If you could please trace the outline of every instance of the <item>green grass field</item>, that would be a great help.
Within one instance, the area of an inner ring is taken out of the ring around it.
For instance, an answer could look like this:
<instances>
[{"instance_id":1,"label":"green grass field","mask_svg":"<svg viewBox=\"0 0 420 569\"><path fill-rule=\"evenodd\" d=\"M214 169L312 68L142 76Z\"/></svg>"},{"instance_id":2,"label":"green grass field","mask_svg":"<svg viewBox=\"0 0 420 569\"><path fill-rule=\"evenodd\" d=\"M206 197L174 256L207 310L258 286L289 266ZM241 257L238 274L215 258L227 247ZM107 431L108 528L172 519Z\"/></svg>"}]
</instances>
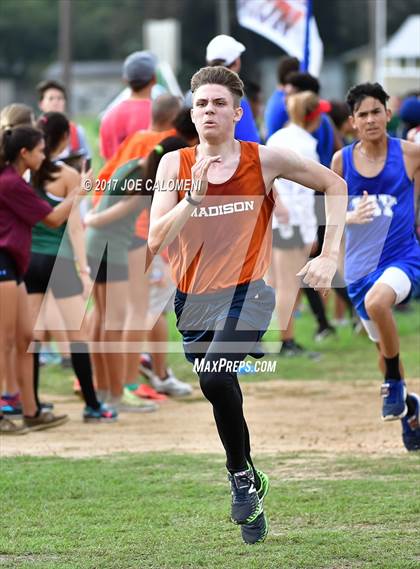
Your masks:
<instances>
[{"instance_id":1,"label":"green grass field","mask_svg":"<svg viewBox=\"0 0 420 569\"><path fill-rule=\"evenodd\" d=\"M2 505L0 566L5 568L70 569L237 569L328 569L417 569L419 565L418 521L420 513L418 494L420 463L417 457L392 458L330 457L309 453L302 455L280 455L264 458L258 463L271 474L272 487L265 504L271 531L266 543L248 547L242 544L239 529L228 521L229 494L221 457L153 454L84 460L14 458L4 461L1 474Z\"/></svg>"},{"instance_id":2,"label":"green grass field","mask_svg":"<svg viewBox=\"0 0 420 569\"><path fill-rule=\"evenodd\" d=\"M167 453L119 454L101 458L78 459L19 457L2 459L0 473L1 508L0 567L7 569L213 569L414 569L420 568L419 500L420 454L379 455L335 455L310 451L302 453L257 456L257 464L271 475L272 488L265 503L271 530L265 544L244 546L238 529L228 521L230 496L221 455L183 455ZM321 361L315 363L302 358L280 362L277 375L245 375L241 381L269 381L274 378L331 380L378 379L375 349L366 337L353 335L349 328L339 330L338 338L319 345L313 342L314 323L305 310L297 322L297 338L308 347L323 352ZM402 352L408 378L420 388L419 335L420 305L413 303L411 312L396 314L402 340ZM71 394L71 374L56 366L42 371L41 388L49 394ZM192 371L179 354L172 354L169 361L180 378L193 380ZM171 339L175 340L177 333L171 325ZM275 340L275 332L268 332L268 340Z\"/></svg>"}]
</instances>

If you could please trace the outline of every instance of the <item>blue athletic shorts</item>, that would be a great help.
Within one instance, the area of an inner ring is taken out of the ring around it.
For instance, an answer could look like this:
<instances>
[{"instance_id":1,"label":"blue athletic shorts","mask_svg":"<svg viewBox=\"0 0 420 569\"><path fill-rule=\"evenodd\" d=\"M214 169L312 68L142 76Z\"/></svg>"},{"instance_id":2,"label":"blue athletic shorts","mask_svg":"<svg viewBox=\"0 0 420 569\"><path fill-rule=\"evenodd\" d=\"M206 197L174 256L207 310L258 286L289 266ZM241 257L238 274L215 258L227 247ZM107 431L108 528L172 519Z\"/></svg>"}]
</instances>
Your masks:
<instances>
[{"instance_id":1,"label":"blue athletic shorts","mask_svg":"<svg viewBox=\"0 0 420 569\"><path fill-rule=\"evenodd\" d=\"M420 281L420 259L418 263L413 262L397 261L393 262L386 266L381 267L354 283L348 285L348 293L352 303L360 317L366 320L370 319L366 311L364 300L368 292L380 277L384 273L386 269L393 267L398 268L404 272L410 280L412 285L410 293L402 303L403 304L409 300L413 291Z\"/></svg>"}]
</instances>

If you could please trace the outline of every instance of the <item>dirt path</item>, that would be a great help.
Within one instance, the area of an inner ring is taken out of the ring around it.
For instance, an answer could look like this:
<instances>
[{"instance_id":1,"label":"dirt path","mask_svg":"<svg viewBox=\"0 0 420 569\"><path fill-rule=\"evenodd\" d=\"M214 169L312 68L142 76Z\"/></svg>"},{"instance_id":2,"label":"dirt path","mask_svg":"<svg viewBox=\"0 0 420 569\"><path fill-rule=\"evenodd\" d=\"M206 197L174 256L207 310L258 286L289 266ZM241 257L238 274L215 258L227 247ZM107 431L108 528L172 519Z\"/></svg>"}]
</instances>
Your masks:
<instances>
[{"instance_id":1,"label":"dirt path","mask_svg":"<svg viewBox=\"0 0 420 569\"><path fill-rule=\"evenodd\" d=\"M271 381L266 383L244 384L247 421L251 427L253 448L256 454L313 450L331 453L361 453L394 454L405 453L401 440L401 426L399 421L385 424L380 420L380 403L378 382L303 382ZM156 413L142 414L123 414L116 424L86 425L80 420L81 402L73 398L51 398L56 404L57 412L67 412L72 420L59 428L49 431L36 432L20 437L1 438L0 453L2 457L21 455L73 457L84 457L105 455L120 452L170 451L179 452L222 452L214 424L210 405L201 396L197 388L191 401L167 400ZM420 385L418 381L410 381L411 385Z\"/></svg>"}]
</instances>

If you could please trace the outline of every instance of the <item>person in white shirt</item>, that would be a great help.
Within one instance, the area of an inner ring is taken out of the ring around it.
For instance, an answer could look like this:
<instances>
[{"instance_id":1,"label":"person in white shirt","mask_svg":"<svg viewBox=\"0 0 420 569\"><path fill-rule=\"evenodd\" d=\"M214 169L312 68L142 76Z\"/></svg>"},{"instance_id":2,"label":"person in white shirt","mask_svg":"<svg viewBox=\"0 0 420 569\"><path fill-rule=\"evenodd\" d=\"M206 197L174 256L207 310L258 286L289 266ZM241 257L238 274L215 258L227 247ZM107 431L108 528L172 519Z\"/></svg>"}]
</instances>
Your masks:
<instances>
[{"instance_id":1,"label":"person in white shirt","mask_svg":"<svg viewBox=\"0 0 420 569\"><path fill-rule=\"evenodd\" d=\"M294 339L294 310L299 296L301 281L296 275L300 267L308 260L313 244L317 238L317 220L315 212L315 194L313 190L294 182L283 179L276 179L274 188L277 195L276 206L273 218L273 240L272 273L277 294L276 306L282 344L280 355L287 356L306 355L316 358L319 354L305 351ZM319 156L317 150L317 140L310 134L319 127L321 113L328 111L329 103L320 99L317 95L308 90L288 97L287 106L290 122L283 128L274 133L267 141L267 147L286 148L293 150L306 158L319 162ZM327 322L322 302L319 297L308 299L321 327L321 319L326 327L332 329Z\"/></svg>"}]
</instances>

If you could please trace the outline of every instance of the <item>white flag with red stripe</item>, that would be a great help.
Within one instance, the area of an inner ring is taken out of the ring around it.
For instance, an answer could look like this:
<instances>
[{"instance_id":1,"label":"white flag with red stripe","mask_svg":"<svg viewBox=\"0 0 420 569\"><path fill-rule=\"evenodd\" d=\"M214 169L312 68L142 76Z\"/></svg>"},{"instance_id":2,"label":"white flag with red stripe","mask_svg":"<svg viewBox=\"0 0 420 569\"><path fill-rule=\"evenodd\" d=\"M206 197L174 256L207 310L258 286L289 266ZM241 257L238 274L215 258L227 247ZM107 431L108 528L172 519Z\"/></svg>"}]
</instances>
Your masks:
<instances>
[{"instance_id":1,"label":"white flag with red stripe","mask_svg":"<svg viewBox=\"0 0 420 569\"><path fill-rule=\"evenodd\" d=\"M311 11L311 0L237 0L237 15L240 25L253 31L265 37L280 47L289 54L298 58L313 76L318 77L322 66L323 50L323 44L318 31L317 25Z\"/></svg>"}]
</instances>

